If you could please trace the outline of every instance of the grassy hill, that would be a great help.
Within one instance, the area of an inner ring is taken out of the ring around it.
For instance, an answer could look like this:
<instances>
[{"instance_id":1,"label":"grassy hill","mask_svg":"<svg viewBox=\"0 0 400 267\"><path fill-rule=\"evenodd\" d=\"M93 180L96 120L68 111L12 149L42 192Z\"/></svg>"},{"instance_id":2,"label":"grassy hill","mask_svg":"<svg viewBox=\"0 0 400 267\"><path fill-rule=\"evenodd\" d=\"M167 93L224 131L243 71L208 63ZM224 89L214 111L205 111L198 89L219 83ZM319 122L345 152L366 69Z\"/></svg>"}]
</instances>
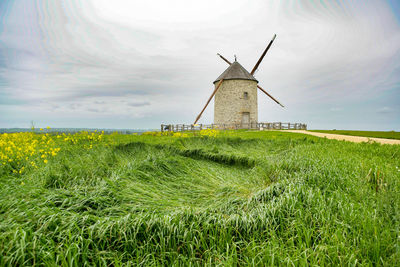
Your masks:
<instances>
[{"instance_id":1,"label":"grassy hill","mask_svg":"<svg viewBox=\"0 0 400 267\"><path fill-rule=\"evenodd\" d=\"M400 260L399 244L400 214L400 146L372 144L357 144L282 132L260 132L234 131L217 133L204 131L196 136L176 136L128 135L78 134L74 135L18 134L0 135L0 265L62 265L66 266L99 265L270 265L274 264L317 265L396 265Z\"/></svg>"}]
</instances>

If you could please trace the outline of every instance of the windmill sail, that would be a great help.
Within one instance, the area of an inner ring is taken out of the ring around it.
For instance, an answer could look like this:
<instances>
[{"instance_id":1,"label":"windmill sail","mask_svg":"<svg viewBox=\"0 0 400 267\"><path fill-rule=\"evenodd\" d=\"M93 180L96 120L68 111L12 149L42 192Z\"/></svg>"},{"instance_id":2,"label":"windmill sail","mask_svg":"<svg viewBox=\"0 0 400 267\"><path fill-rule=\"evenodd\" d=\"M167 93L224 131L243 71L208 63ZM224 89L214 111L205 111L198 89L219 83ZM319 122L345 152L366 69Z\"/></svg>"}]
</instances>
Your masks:
<instances>
[{"instance_id":1,"label":"windmill sail","mask_svg":"<svg viewBox=\"0 0 400 267\"><path fill-rule=\"evenodd\" d=\"M207 102L204 107L200 113L197 117L194 123L192 124L196 124L200 118L206 108L213 97L221 85L224 79L222 78L217 85L211 96L209 98Z\"/></svg>"},{"instance_id":2,"label":"windmill sail","mask_svg":"<svg viewBox=\"0 0 400 267\"><path fill-rule=\"evenodd\" d=\"M222 54L217 53L217 55L227 63L230 65L233 64L231 62L221 55Z\"/></svg>"},{"instance_id":3,"label":"windmill sail","mask_svg":"<svg viewBox=\"0 0 400 267\"><path fill-rule=\"evenodd\" d=\"M257 89L258 88L269 97L278 104L282 107L285 107L277 100L264 90L261 86L257 85ZM220 54L218 53L217 55L227 63L230 65L232 65L232 63Z\"/></svg>"},{"instance_id":4,"label":"windmill sail","mask_svg":"<svg viewBox=\"0 0 400 267\"><path fill-rule=\"evenodd\" d=\"M262 61L267 52L271 46L276 37L276 33L266 48L261 56L252 70L250 74L253 75Z\"/></svg>"},{"instance_id":5,"label":"windmill sail","mask_svg":"<svg viewBox=\"0 0 400 267\"><path fill-rule=\"evenodd\" d=\"M280 102L273 97L262 88L258 85L256 86L264 93L268 96L274 101L282 107L284 107Z\"/></svg>"}]
</instances>

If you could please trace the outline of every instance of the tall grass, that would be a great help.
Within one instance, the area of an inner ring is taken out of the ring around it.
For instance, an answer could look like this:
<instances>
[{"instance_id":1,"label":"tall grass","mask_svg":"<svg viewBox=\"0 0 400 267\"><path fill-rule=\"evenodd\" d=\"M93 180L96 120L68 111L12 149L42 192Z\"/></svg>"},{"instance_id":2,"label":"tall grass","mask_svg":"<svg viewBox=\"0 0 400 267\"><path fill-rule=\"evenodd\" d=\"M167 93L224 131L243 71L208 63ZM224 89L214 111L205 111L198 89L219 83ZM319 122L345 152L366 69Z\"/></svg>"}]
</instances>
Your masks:
<instances>
[{"instance_id":1,"label":"tall grass","mask_svg":"<svg viewBox=\"0 0 400 267\"><path fill-rule=\"evenodd\" d=\"M73 266L96 265L278 265L396 265L400 260L400 194L400 165L399 146L372 144L356 144L282 132L238 132L224 132L217 138L196 137L184 138L116 135L108 137L105 143L87 151L77 145L65 149L47 164L20 175L5 172L0 178L0 266L51 265Z\"/></svg>"}]
</instances>

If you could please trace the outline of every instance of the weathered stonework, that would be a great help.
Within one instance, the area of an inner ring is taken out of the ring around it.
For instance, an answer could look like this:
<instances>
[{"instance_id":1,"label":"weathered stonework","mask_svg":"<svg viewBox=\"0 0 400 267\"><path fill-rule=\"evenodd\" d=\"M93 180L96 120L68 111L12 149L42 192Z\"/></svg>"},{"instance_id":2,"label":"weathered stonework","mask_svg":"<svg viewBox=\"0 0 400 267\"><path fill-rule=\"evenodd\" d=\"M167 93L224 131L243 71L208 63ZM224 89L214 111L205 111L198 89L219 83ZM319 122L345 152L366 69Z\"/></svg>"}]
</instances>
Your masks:
<instances>
[{"instance_id":1,"label":"weathered stonework","mask_svg":"<svg viewBox=\"0 0 400 267\"><path fill-rule=\"evenodd\" d=\"M215 95L214 110L214 124L238 124L242 123L244 113L249 112L249 123L257 123L258 119L257 92L257 81L249 80L231 79L233 80L224 80ZM246 100L245 92L247 92L247 98ZM217 86L217 81L214 86Z\"/></svg>"}]
</instances>

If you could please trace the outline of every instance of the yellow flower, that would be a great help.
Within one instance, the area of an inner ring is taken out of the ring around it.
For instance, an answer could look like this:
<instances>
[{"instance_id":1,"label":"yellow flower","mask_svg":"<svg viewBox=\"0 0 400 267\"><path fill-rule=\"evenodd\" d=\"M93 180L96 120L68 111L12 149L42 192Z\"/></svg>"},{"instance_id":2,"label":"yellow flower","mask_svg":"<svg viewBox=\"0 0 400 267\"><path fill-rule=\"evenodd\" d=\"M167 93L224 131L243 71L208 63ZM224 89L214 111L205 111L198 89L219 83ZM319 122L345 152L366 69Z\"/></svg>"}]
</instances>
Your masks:
<instances>
[{"instance_id":1,"label":"yellow flower","mask_svg":"<svg viewBox=\"0 0 400 267\"><path fill-rule=\"evenodd\" d=\"M48 162L47 158L46 160L45 158L44 163L47 164Z\"/></svg>"},{"instance_id":2,"label":"yellow flower","mask_svg":"<svg viewBox=\"0 0 400 267\"><path fill-rule=\"evenodd\" d=\"M43 128L40 128L40 131L43 131Z\"/></svg>"},{"instance_id":3,"label":"yellow flower","mask_svg":"<svg viewBox=\"0 0 400 267\"><path fill-rule=\"evenodd\" d=\"M46 128L47 129L51 129L48 125Z\"/></svg>"}]
</instances>

